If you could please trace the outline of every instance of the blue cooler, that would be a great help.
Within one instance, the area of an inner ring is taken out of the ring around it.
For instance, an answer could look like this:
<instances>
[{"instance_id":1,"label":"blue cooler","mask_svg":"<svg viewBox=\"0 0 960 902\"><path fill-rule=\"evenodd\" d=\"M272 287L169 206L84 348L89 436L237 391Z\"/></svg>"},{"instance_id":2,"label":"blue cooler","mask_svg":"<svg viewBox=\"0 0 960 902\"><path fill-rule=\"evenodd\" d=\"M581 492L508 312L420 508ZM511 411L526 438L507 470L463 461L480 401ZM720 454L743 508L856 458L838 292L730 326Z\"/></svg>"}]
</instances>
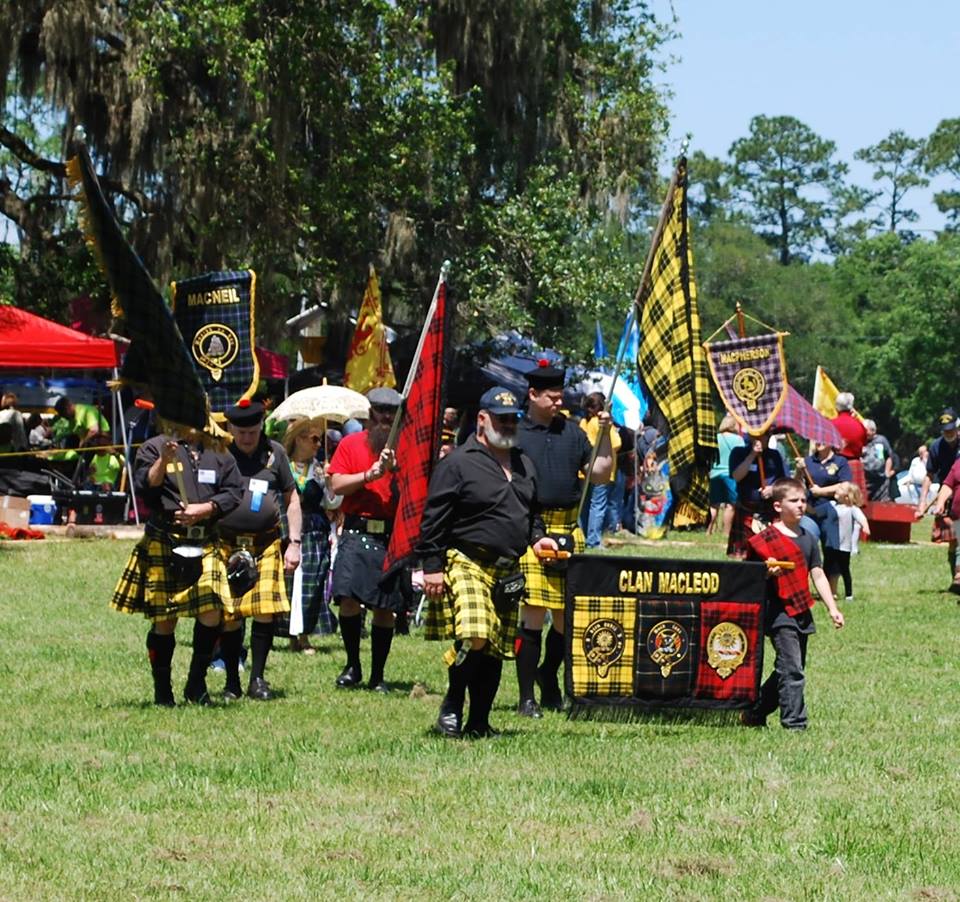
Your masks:
<instances>
[{"instance_id":1,"label":"blue cooler","mask_svg":"<svg viewBox=\"0 0 960 902\"><path fill-rule=\"evenodd\" d=\"M26 497L30 504L30 508L29 525L49 525L54 523L57 511L57 506L52 496L48 495L30 495Z\"/></svg>"}]
</instances>

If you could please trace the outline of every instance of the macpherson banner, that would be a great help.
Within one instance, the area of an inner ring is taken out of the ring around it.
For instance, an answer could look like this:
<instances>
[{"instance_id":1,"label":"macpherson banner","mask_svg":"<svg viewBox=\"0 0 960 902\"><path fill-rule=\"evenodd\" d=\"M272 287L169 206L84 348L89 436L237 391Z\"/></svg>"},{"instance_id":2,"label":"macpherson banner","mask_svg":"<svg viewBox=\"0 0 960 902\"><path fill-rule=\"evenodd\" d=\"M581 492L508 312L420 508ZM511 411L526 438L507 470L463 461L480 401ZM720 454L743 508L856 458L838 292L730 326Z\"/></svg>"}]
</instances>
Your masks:
<instances>
[{"instance_id":1,"label":"macpherson banner","mask_svg":"<svg viewBox=\"0 0 960 902\"><path fill-rule=\"evenodd\" d=\"M566 581L565 688L577 713L595 706L621 708L699 707L710 708L746 708L758 699L763 665L763 631L767 569L763 563L665 560L630 557L574 555L569 562Z\"/></svg>"},{"instance_id":2,"label":"macpherson banner","mask_svg":"<svg viewBox=\"0 0 960 902\"><path fill-rule=\"evenodd\" d=\"M255 322L254 317L256 276L254 270L213 272L171 283L174 317L193 358L214 412L222 412L242 398L253 397L259 381L259 365L255 351Z\"/></svg>"},{"instance_id":3,"label":"macpherson banner","mask_svg":"<svg viewBox=\"0 0 960 902\"><path fill-rule=\"evenodd\" d=\"M787 398L788 385L781 333L766 333L761 335L705 344L711 375L726 409L746 431L757 436L770 429Z\"/></svg>"}]
</instances>

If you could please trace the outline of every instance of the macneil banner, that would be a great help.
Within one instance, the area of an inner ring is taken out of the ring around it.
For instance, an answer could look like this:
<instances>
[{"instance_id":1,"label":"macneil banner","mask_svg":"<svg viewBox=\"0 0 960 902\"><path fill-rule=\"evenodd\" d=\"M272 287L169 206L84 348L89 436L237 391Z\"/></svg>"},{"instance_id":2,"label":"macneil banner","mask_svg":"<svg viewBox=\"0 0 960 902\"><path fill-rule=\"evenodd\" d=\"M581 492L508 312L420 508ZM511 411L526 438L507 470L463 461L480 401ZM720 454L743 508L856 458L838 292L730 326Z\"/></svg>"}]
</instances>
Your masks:
<instances>
[{"instance_id":1,"label":"macneil banner","mask_svg":"<svg viewBox=\"0 0 960 902\"><path fill-rule=\"evenodd\" d=\"M568 566L566 586L566 691L575 709L596 706L648 708L673 707L746 708L758 699L763 663L763 626L767 570L763 563L670 560L574 554Z\"/></svg>"}]
</instances>

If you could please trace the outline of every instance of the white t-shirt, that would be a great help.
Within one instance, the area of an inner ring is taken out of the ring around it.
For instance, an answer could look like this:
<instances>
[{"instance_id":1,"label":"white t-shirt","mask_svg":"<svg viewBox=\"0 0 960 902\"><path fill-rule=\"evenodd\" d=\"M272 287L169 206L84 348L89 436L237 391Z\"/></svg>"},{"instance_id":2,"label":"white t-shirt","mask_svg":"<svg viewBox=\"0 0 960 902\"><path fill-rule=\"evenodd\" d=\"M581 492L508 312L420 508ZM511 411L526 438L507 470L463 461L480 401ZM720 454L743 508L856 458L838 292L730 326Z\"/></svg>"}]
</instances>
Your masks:
<instances>
[{"instance_id":1,"label":"white t-shirt","mask_svg":"<svg viewBox=\"0 0 960 902\"><path fill-rule=\"evenodd\" d=\"M853 552L855 548L860 529L868 528L867 520L863 512L859 507L832 502L835 507L838 515L839 533L839 551Z\"/></svg>"}]
</instances>

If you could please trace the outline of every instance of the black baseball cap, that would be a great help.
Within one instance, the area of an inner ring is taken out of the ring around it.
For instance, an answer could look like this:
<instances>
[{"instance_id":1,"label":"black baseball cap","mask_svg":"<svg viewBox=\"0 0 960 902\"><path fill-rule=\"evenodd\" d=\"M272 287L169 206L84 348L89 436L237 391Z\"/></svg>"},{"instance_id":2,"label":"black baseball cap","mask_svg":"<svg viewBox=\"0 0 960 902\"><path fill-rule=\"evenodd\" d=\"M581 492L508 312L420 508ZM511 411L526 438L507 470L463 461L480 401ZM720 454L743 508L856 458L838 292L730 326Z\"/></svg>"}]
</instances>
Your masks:
<instances>
[{"instance_id":1,"label":"black baseball cap","mask_svg":"<svg viewBox=\"0 0 960 902\"><path fill-rule=\"evenodd\" d=\"M957 429L957 415L953 409L947 408L942 412L938 418L938 422L941 432L944 432Z\"/></svg>"},{"instance_id":2,"label":"black baseball cap","mask_svg":"<svg viewBox=\"0 0 960 902\"><path fill-rule=\"evenodd\" d=\"M487 411L495 416L516 415L520 413L520 409L517 398L513 391L502 386L496 386L485 392L481 397L479 403L479 409Z\"/></svg>"}]
</instances>

